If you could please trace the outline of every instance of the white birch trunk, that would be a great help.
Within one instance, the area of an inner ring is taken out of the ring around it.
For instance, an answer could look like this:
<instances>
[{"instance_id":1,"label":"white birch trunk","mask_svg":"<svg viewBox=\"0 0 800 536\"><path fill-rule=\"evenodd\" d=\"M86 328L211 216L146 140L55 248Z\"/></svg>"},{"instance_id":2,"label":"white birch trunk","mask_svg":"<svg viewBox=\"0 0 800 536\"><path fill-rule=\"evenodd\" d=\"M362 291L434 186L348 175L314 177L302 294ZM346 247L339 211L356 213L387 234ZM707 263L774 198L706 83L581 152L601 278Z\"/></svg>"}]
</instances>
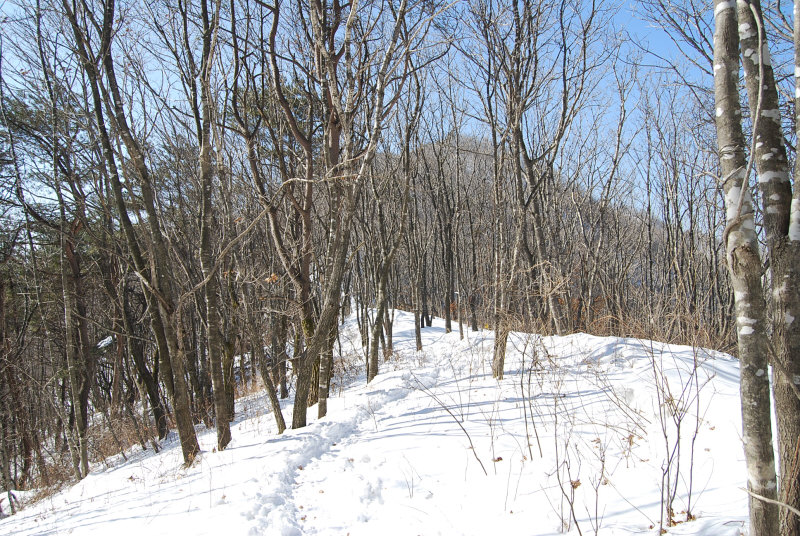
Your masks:
<instances>
[{"instance_id":1,"label":"white birch trunk","mask_svg":"<svg viewBox=\"0 0 800 536\"><path fill-rule=\"evenodd\" d=\"M730 276L735 294L735 309L741 376L740 382L744 448L748 473L748 488L753 492L774 500L777 495L770 415L770 396L768 366L768 342L766 336L765 308L761 278L761 262L754 222L752 200L746 178L745 144L742 131L738 84L739 74L739 41L737 30L736 4L731 1L715 0L714 66L715 84L716 125L727 220L724 236ZM777 534L777 506L750 497L751 535L766 536Z\"/></svg>"}]
</instances>

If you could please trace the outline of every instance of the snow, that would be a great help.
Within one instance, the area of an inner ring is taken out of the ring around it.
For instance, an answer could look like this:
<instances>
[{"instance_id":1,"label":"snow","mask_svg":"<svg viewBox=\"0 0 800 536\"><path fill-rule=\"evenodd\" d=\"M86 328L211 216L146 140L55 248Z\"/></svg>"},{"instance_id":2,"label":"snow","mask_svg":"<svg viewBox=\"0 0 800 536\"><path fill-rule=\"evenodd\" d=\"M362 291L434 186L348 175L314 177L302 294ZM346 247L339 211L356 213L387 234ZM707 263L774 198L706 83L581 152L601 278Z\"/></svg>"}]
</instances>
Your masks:
<instances>
[{"instance_id":1,"label":"snow","mask_svg":"<svg viewBox=\"0 0 800 536\"><path fill-rule=\"evenodd\" d=\"M757 33L752 30L750 23L739 23L739 34L740 40L744 40L757 35ZM751 52L752 54L752 49Z\"/></svg>"},{"instance_id":2,"label":"snow","mask_svg":"<svg viewBox=\"0 0 800 536\"><path fill-rule=\"evenodd\" d=\"M445 334L442 321L422 331L424 351L414 351L413 316L399 311L395 324L395 352L372 383L365 385L363 374L332 389L328 417L316 420L316 407L309 409L309 426L278 435L263 392L239 398L230 447L221 452L214 451L215 431L197 427L203 453L191 468L182 468L178 438L170 435L159 454L137 449L127 460L95 465L86 479L0 522L0 535L114 534L271 535L337 534L366 535L579 534L613 535L658 534L662 477L667 468L678 486L674 508L678 522L668 534L730 536L742 534L747 520L746 471L742 455L737 361L721 353L639 340L574 334L560 338L513 333L509 338L505 380L491 378L492 331ZM359 334L350 323L342 331L342 351L351 364L362 362ZM680 440L680 468L666 462ZM685 521L691 481L691 511L697 520ZM291 416L291 401L284 401L284 416Z\"/></svg>"},{"instance_id":3,"label":"snow","mask_svg":"<svg viewBox=\"0 0 800 536\"><path fill-rule=\"evenodd\" d=\"M758 181L761 183L767 183L773 181L777 181L782 183L788 181L789 179L788 173L785 171L770 171L759 174Z\"/></svg>"},{"instance_id":4,"label":"snow","mask_svg":"<svg viewBox=\"0 0 800 536\"><path fill-rule=\"evenodd\" d=\"M734 1L723 1L716 5L715 12L715 17L719 16L723 12L728 9L733 9L736 5Z\"/></svg>"},{"instance_id":5,"label":"snow","mask_svg":"<svg viewBox=\"0 0 800 536\"><path fill-rule=\"evenodd\" d=\"M789 239L791 241L800 241L800 199L796 198L792 200L790 208L790 225L788 233Z\"/></svg>"},{"instance_id":6,"label":"snow","mask_svg":"<svg viewBox=\"0 0 800 536\"><path fill-rule=\"evenodd\" d=\"M739 206L742 189L735 186L729 188L725 195L725 199L726 217L729 222L736 220L739 214L740 204ZM749 198L746 198L742 201L749 201Z\"/></svg>"},{"instance_id":7,"label":"snow","mask_svg":"<svg viewBox=\"0 0 800 536\"><path fill-rule=\"evenodd\" d=\"M766 43L764 43L761 48L762 52L761 56L761 60L764 66L772 66L771 57L771 53L770 55L769 49Z\"/></svg>"},{"instance_id":8,"label":"snow","mask_svg":"<svg viewBox=\"0 0 800 536\"><path fill-rule=\"evenodd\" d=\"M780 124L781 120L781 114L780 110L776 109L767 109L761 111L761 117L770 119Z\"/></svg>"}]
</instances>

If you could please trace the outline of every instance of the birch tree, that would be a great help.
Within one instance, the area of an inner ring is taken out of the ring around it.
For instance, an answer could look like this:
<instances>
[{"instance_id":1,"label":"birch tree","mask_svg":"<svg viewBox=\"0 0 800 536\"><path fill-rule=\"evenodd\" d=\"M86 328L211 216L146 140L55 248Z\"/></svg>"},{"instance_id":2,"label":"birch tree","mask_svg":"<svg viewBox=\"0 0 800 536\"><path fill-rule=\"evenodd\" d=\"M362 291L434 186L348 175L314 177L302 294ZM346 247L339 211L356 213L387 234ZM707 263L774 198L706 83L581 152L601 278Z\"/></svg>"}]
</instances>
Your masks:
<instances>
[{"instance_id":1,"label":"birch tree","mask_svg":"<svg viewBox=\"0 0 800 536\"><path fill-rule=\"evenodd\" d=\"M776 84L764 30L764 22L759 1L733 3L715 1L714 57L716 122L722 184L725 194L727 225L724 234L730 274L735 295L735 308L741 375L743 434L748 472L748 487L755 494L775 500L777 491L771 433L768 364L770 356L774 369L775 381L774 390L778 429L780 464L780 500L796 508L798 503L796 448L800 430L797 391L800 368L800 348L797 331L791 327L800 305L797 264L800 241L800 204L796 187L794 201L782 131ZM772 325L768 323L767 299L762 281L762 261L753 215L754 210L748 175L753 167L757 169L766 243L765 253L769 261L767 282L772 284ZM778 534L778 512L775 506L752 496L749 502L752 534ZM743 134L738 85L740 51L742 58L754 136L750 150L750 161L746 161L747 148ZM798 519L786 509L782 515L780 534L798 534ZM796 46L800 46L800 30L796 30ZM795 60L800 67L800 54Z\"/></svg>"},{"instance_id":2,"label":"birch tree","mask_svg":"<svg viewBox=\"0 0 800 536\"><path fill-rule=\"evenodd\" d=\"M800 436L800 332L793 324L800 313L800 188L795 184L793 200L789 166L783 134L777 85L766 36L766 24L759 0L738 3L738 29L742 62L753 128L754 141L750 158L754 161L757 174L766 243L767 281L771 294L772 344L771 353L774 369L774 397L776 406L780 479L780 500L796 508L800 505L800 486L796 483L800 474L798 443ZM800 535L800 518L785 509L781 509L781 534ZM800 19L800 8L795 4L795 82L800 89ZM795 163L795 178L800 177L800 167ZM800 121L795 116L795 124L800 126Z\"/></svg>"}]
</instances>

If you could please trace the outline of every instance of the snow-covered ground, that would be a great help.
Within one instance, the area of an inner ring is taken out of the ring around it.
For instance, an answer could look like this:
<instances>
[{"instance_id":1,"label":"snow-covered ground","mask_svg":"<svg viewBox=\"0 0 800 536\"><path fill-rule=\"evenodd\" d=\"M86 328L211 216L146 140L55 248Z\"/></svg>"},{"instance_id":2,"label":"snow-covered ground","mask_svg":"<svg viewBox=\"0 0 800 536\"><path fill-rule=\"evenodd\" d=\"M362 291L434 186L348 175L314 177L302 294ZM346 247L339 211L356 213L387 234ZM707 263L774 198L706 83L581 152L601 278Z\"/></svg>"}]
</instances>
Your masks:
<instances>
[{"instance_id":1,"label":"snow-covered ground","mask_svg":"<svg viewBox=\"0 0 800 536\"><path fill-rule=\"evenodd\" d=\"M190 469L182 468L178 441L172 434L160 454L138 450L111 466L97 465L84 481L0 521L1 535L258 535L347 534L354 535L524 535L587 534L614 535L657 534L662 521L669 534L731 536L746 532L745 470L741 445L737 362L724 354L630 339L602 338L581 334L554 338L512 333L509 341L505 380L498 382L491 377L492 332L445 334L442 322L423 330L424 351L414 351L413 316L398 312L395 328L395 354L369 386L362 376L334 390L327 417L278 436L264 395L239 398L232 442L224 452L214 452L215 431L198 428L203 454ZM342 349L351 366L361 351L357 334L350 325L342 332ZM675 526L667 526L662 507L672 494ZM283 414L290 419L292 401L286 401ZM685 523L687 508L696 519Z\"/></svg>"}]
</instances>

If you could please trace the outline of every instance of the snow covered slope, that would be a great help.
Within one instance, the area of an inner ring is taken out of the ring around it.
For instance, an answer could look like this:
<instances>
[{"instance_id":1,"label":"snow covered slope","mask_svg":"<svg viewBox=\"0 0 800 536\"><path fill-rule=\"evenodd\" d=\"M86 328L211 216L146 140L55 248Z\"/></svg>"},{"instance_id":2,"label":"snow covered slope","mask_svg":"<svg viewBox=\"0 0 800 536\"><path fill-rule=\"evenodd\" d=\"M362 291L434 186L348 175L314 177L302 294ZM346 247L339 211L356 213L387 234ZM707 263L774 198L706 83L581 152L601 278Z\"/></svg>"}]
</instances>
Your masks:
<instances>
[{"instance_id":1,"label":"snow covered slope","mask_svg":"<svg viewBox=\"0 0 800 536\"><path fill-rule=\"evenodd\" d=\"M423 330L424 351L414 351L413 316L400 312L395 323L395 354L369 386L361 376L349 385L334 388L327 418L278 436L264 395L240 398L230 446L223 452L213 452L214 430L197 429L204 452L192 468L181 469L178 440L171 435L160 454L139 451L109 467L96 466L86 480L0 522L0 535L298 535L306 534L395 535L525 535L586 534L615 535L657 534L662 523L668 534L734 536L746 530L745 472L741 445L737 362L724 354L637 340L576 335L557 337L511 334L504 381L491 379L492 332L445 334L442 324ZM342 350L351 363L361 351L358 336L349 325L342 333ZM669 497L677 524L668 527ZM283 414L291 415L289 400Z\"/></svg>"}]
</instances>

